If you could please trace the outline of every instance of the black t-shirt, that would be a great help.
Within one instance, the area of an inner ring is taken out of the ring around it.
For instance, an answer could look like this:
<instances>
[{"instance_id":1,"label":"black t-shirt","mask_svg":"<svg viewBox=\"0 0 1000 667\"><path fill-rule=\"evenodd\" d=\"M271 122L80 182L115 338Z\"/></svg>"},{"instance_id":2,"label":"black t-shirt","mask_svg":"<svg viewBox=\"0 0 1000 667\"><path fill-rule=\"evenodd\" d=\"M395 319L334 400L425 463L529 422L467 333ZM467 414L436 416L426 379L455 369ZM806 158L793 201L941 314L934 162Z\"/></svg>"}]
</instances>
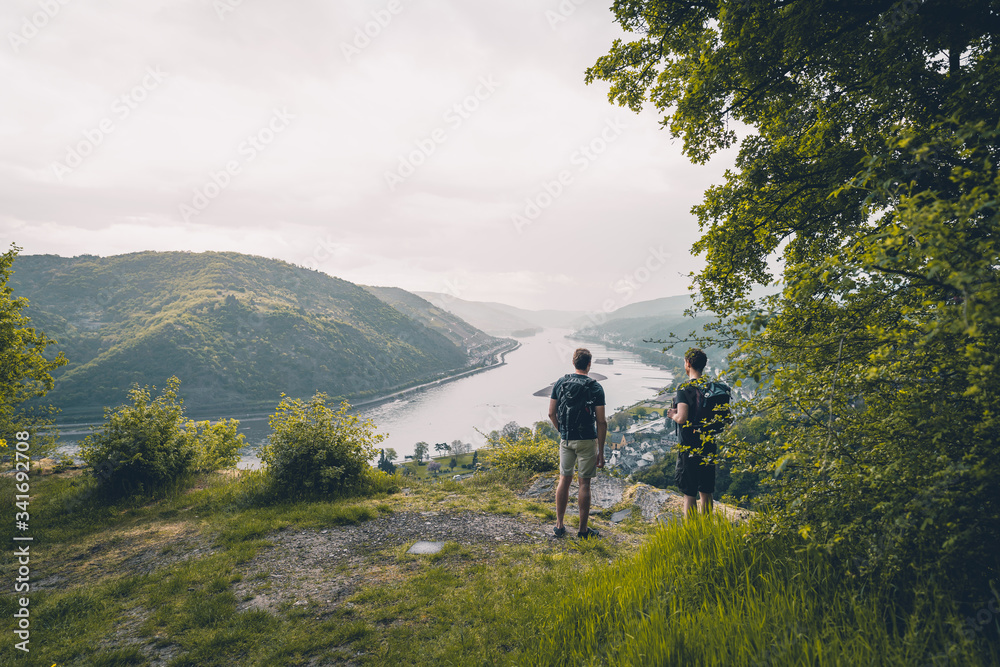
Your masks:
<instances>
[{"instance_id":1,"label":"black t-shirt","mask_svg":"<svg viewBox=\"0 0 1000 667\"><path fill-rule=\"evenodd\" d=\"M704 385L708 383L703 377L683 383L678 389L676 399L678 405L683 403L688 405L688 421L681 426L680 445L682 451L697 450L693 453L700 453L702 445L700 435L694 430L699 424L692 423L692 419L696 417L695 412L697 408L697 398L695 384L701 385L704 392ZM708 445L704 453L714 453L714 443Z\"/></svg>"},{"instance_id":2,"label":"black t-shirt","mask_svg":"<svg viewBox=\"0 0 1000 667\"><path fill-rule=\"evenodd\" d=\"M556 382L550 397L560 403L559 429L561 437L565 440L597 439L596 418L596 407L605 405L605 397L604 390L598 382L587 376L575 373L566 375ZM588 409L590 414L581 419L565 419L560 398L567 383L581 383L585 390L570 411L577 416Z\"/></svg>"}]
</instances>

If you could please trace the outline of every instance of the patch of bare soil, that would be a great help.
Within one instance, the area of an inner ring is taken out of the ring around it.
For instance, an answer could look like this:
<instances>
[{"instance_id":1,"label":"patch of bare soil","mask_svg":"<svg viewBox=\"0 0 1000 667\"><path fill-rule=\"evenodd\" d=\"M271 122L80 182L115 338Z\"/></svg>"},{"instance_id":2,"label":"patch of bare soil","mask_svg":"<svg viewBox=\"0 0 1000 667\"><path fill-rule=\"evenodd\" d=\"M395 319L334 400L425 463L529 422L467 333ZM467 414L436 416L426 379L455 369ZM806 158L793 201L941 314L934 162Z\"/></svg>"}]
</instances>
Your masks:
<instances>
[{"instance_id":1,"label":"patch of bare soil","mask_svg":"<svg viewBox=\"0 0 1000 667\"><path fill-rule=\"evenodd\" d=\"M244 579L233 587L241 609L259 608L273 611L285 604L304 605L314 602L322 609L332 609L358 590L362 584L375 581L383 583L405 577L398 558L402 545L419 540L454 542L474 549L487 557L502 545L536 544L541 548L560 548L551 531L553 521L467 511L398 512L356 525L316 531L279 531L268 536L275 546L263 550L245 566Z\"/></svg>"}]
</instances>

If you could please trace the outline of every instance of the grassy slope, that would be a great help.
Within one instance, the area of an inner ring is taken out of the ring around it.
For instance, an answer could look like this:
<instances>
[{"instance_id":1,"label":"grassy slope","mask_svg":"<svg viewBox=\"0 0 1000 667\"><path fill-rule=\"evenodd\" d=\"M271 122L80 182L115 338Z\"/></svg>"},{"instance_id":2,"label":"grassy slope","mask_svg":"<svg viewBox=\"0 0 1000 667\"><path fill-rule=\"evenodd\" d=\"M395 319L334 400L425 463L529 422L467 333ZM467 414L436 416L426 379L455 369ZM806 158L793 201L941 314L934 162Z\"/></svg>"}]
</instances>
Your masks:
<instances>
[{"instance_id":1,"label":"grassy slope","mask_svg":"<svg viewBox=\"0 0 1000 667\"><path fill-rule=\"evenodd\" d=\"M55 571L78 572L54 590L31 593L32 654L19 656L9 640L0 645L0 663L32 665L140 665L157 653L173 665L411 664L533 664L911 665L950 650L953 664L983 664L933 604L907 617L894 617L884 596L845 584L822 558L747 545L745 526L703 521L660 528L655 533L631 519L624 526L631 539L582 542L575 540L550 541L555 547L504 546L492 551L450 542L436 557L405 555L405 544L361 571L380 571L334 611L288 604L273 614L262 610L239 611L235 590L247 562L283 535L361 522L392 512L450 508L552 520L551 508L519 499L502 480L482 475L467 482L417 483L410 494L256 508L240 483L214 475L204 479L197 491L107 507L93 503L81 478L36 478L33 483L34 581ZM4 516L12 512L12 479L0 480ZM136 552L153 550L157 567L139 567ZM0 615L11 620L13 596L0 597ZM15 568L8 549L0 558L5 572Z\"/></svg>"},{"instance_id":2,"label":"grassy slope","mask_svg":"<svg viewBox=\"0 0 1000 667\"><path fill-rule=\"evenodd\" d=\"M439 333L422 326L354 284L278 261L232 253L142 253L104 258L90 257L24 256L15 261L12 283L17 295L28 297L33 323L58 341L71 363L59 371L56 389L45 398L66 411L99 415L103 406L120 403L131 383L162 385L169 376L177 373L190 406L201 408L234 406L273 405L281 392L300 397L322 390L332 395L369 395L466 365L466 353Z\"/></svg>"}]
</instances>

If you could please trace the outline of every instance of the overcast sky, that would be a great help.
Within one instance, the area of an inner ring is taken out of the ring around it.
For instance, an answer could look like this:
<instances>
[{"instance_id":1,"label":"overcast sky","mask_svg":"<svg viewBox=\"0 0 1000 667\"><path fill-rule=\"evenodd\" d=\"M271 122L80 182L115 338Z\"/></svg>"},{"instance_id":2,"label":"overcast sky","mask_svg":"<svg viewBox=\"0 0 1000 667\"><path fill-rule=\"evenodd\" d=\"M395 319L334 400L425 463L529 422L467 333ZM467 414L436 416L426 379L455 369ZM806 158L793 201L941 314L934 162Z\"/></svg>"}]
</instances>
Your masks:
<instances>
[{"instance_id":1,"label":"overcast sky","mask_svg":"<svg viewBox=\"0 0 1000 667\"><path fill-rule=\"evenodd\" d=\"M494 300L528 308L602 309L685 292L688 273L702 264L688 252L699 231L689 209L734 160L730 151L706 166L690 165L651 109L637 115L607 102L607 84L584 85L584 71L622 34L607 8L608 0L372 0L345 2L312 0L4 0L0 14L5 43L0 48L0 241L22 245L24 254L111 255L144 250L239 251L305 265L354 282L444 292L470 300Z\"/></svg>"}]
</instances>

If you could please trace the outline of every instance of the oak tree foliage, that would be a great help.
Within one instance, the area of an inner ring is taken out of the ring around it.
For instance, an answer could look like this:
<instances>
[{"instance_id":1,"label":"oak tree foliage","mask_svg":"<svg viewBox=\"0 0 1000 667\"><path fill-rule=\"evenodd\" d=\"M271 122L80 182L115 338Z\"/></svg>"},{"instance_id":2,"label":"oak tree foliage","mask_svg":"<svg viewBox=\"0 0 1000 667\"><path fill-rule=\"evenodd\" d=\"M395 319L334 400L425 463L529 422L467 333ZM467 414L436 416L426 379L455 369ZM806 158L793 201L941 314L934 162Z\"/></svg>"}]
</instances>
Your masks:
<instances>
[{"instance_id":1,"label":"oak tree foliage","mask_svg":"<svg viewBox=\"0 0 1000 667\"><path fill-rule=\"evenodd\" d=\"M723 148L739 145L736 163L693 210L703 231L693 250L704 255L706 267L694 277L700 308L719 314L711 342L730 347L730 374L754 383L755 391L737 407L767 424L768 437L752 441L731 437L726 452L770 486L769 534L789 536L839 557L849 575L878 577L907 591L928 580L946 581L958 597L973 605L985 600L998 573L996 535L1000 534L1000 290L1000 79L1000 5L983 0L924 0L900 14L898 2L838 2L826 0L616 0L611 11L632 38L619 40L587 72L587 81L609 81L611 101L638 110L650 103L691 160L702 164ZM781 293L756 301L749 296L753 285L773 283Z\"/></svg>"}]
</instances>

